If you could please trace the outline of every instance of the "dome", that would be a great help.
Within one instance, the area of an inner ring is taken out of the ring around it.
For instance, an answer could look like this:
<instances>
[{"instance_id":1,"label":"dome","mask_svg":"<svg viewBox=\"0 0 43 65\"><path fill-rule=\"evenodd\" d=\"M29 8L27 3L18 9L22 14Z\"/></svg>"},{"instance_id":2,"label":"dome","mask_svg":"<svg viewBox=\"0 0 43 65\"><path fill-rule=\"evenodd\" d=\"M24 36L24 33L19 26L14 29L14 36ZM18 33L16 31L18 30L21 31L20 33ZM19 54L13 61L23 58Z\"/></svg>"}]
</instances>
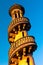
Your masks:
<instances>
[{"instance_id":1,"label":"dome","mask_svg":"<svg viewBox=\"0 0 43 65\"><path fill-rule=\"evenodd\" d=\"M20 6L22 5L16 4L12 6L11 6L9 10L9 14L11 17L11 14L12 10L16 9L20 9L23 13L24 15L25 12L24 7Z\"/></svg>"}]
</instances>

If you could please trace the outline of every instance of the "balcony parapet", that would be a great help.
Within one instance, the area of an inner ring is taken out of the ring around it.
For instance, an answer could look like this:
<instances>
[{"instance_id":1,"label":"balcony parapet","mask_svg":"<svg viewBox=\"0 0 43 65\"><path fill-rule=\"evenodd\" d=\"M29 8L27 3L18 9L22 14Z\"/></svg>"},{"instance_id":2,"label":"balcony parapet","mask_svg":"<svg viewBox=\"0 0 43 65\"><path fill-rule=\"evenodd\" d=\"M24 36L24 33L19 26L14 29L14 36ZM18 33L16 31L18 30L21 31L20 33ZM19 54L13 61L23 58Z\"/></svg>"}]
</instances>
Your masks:
<instances>
[{"instance_id":1,"label":"balcony parapet","mask_svg":"<svg viewBox=\"0 0 43 65\"><path fill-rule=\"evenodd\" d=\"M32 45L36 45L35 42L35 38L32 36L29 36L21 38L13 43L12 44L9 51L9 55L11 58L13 51L15 53L17 51L21 48ZM35 50L34 48L33 50Z\"/></svg>"},{"instance_id":2,"label":"balcony parapet","mask_svg":"<svg viewBox=\"0 0 43 65\"><path fill-rule=\"evenodd\" d=\"M8 28L8 33L17 25L23 23L27 23L29 26L30 28L31 26L29 22L29 19L25 17L20 17L22 18L15 18L10 24Z\"/></svg>"}]
</instances>

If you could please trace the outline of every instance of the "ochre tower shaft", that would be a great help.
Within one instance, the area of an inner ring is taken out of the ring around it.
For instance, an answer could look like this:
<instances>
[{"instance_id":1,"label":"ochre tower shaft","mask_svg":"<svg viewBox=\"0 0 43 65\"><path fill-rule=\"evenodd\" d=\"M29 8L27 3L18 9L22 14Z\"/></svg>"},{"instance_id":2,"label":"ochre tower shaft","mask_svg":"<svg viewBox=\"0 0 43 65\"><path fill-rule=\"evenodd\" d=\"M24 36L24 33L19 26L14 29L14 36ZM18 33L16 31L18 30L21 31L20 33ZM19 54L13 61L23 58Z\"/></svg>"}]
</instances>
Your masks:
<instances>
[{"instance_id":1,"label":"ochre tower shaft","mask_svg":"<svg viewBox=\"0 0 43 65\"><path fill-rule=\"evenodd\" d=\"M14 5L10 8L9 13L12 18L12 22L10 24L8 28L8 39L10 43L9 56L9 65L35 65L34 62L34 60L32 56L33 52L36 50L37 46L35 42L35 38L32 36L28 36L27 30L28 31L29 31L31 27L31 25L28 18L27 18L23 16L25 12L24 8L20 5L16 4Z\"/></svg>"}]
</instances>

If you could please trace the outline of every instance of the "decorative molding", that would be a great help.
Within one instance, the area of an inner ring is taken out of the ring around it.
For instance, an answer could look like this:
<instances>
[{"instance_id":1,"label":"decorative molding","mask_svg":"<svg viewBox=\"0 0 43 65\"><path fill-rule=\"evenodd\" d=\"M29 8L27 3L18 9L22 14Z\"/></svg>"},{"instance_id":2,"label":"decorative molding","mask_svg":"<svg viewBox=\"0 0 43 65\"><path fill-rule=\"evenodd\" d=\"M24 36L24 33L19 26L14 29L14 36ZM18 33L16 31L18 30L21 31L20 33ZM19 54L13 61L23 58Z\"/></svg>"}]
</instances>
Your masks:
<instances>
[{"instance_id":1,"label":"decorative molding","mask_svg":"<svg viewBox=\"0 0 43 65\"><path fill-rule=\"evenodd\" d=\"M12 44L9 51L9 56L11 56L13 51L17 50L15 49L18 48L20 47L18 46L22 46L25 44L29 44L30 45L34 44L35 45L34 41L35 43L35 40L33 36L26 36L28 37L24 37L20 39L19 39L13 43ZM26 46L24 46L24 47L25 47Z\"/></svg>"},{"instance_id":2,"label":"decorative molding","mask_svg":"<svg viewBox=\"0 0 43 65\"><path fill-rule=\"evenodd\" d=\"M17 25L17 23L29 23L29 20L28 18L22 17L20 18L15 18L10 24L8 28L8 34L12 29L13 27ZM29 25L30 25L31 24L29 24Z\"/></svg>"}]
</instances>

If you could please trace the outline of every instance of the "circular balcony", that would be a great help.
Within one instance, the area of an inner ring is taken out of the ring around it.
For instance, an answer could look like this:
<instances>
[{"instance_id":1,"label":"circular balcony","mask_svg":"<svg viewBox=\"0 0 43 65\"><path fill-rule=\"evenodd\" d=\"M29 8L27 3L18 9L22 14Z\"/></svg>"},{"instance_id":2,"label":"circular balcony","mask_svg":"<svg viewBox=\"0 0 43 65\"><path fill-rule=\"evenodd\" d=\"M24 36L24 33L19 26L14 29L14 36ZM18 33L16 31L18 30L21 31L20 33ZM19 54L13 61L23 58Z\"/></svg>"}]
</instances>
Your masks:
<instances>
[{"instance_id":1,"label":"circular balcony","mask_svg":"<svg viewBox=\"0 0 43 65\"><path fill-rule=\"evenodd\" d=\"M18 50L19 52L21 48L22 49L26 47L26 49L27 47L29 51L31 46L31 52L35 51L37 47L36 43L35 45L35 40L33 36L26 36L28 37L24 37L19 39L13 43L12 44L9 51L9 55L10 59Z\"/></svg>"},{"instance_id":2,"label":"circular balcony","mask_svg":"<svg viewBox=\"0 0 43 65\"><path fill-rule=\"evenodd\" d=\"M24 29L29 30L31 27L30 23L28 18L22 17L20 18L15 18L10 24L8 29L8 33L9 33L15 28L18 32L19 28L18 30L18 25L22 26L20 27L21 31L23 26L24 26L24 23L26 25Z\"/></svg>"}]
</instances>

